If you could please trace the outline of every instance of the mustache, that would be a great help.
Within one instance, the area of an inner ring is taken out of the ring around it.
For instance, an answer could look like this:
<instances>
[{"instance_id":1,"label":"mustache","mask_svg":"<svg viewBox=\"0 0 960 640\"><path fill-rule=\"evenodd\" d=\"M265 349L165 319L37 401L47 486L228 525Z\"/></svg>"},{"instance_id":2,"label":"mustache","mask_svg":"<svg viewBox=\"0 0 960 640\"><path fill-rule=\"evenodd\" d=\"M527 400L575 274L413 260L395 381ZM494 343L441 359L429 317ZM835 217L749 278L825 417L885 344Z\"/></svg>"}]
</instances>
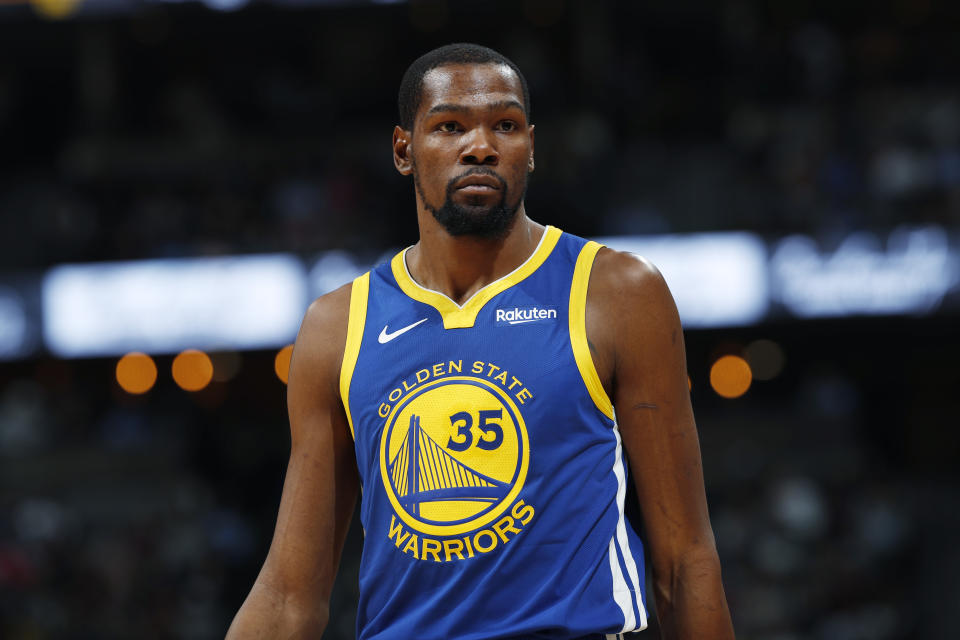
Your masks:
<instances>
[{"instance_id":1,"label":"mustache","mask_svg":"<svg viewBox=\"0 0 960 640\"><path fill-rule=\"evenodd\" d=\"M454 184L458 181L469 176L476 175L486 175L492 177L498 181L502 193L506 195L507 185L505 179L492 169L488 167L474 167L459 175L452 178L448 181L447 193L452 194L455 189Z\"/></svg>"}]
</instances>

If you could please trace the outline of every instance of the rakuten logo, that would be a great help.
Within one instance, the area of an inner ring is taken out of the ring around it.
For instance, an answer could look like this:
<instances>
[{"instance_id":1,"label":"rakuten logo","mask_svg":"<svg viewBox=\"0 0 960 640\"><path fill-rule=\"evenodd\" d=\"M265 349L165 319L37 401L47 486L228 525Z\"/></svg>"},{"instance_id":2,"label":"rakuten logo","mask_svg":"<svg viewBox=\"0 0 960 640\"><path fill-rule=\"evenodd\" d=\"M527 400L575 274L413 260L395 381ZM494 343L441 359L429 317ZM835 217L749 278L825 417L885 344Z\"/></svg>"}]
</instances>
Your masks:
<instances>
[{"instance_id":1,"label":"rakuten logo","mask_svg":"<svg viewBox=\"0 0 960 640\"><path fill-rule=\"evenodd\" d=\"M549 320L557 318L557 310L552 308L540 308L536 307L520 308L516 308L510 309L496 309L496 323L508 323L512 325L526 323Z\"/></svg>"}]
</instances>

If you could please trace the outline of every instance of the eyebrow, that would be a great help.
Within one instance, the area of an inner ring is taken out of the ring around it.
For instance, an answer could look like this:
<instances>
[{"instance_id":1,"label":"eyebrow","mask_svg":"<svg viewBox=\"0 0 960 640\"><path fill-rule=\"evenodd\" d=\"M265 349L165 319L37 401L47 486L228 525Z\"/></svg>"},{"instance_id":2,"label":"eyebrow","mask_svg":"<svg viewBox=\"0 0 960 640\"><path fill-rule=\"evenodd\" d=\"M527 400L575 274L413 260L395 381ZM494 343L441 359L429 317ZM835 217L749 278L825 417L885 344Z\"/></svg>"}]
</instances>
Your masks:
<instances>
[{"instance_id":1,"label":"eyebrow","mask_svg":"<svg viewBox=\"0 0 960 640\"><path fill-rule=\"evenodd\" d=\"M456 104L442 103L435 106L428 110L427 115L444 112L470 112L475 108ZM486 106L486 110L493 111L500 109L516 108L524 112L524 107L519 101L512 100L505 100L492 103Z\"/></svg>"}]
</instances>

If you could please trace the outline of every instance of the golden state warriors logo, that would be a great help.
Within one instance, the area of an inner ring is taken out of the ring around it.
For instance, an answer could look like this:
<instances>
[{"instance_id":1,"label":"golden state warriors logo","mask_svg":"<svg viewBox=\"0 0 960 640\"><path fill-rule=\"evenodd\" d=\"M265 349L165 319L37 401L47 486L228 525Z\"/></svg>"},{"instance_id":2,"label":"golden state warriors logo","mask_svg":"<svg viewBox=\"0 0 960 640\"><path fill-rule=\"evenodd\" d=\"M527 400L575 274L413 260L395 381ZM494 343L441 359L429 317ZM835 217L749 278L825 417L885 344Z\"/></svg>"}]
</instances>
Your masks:
<instances>
[{"instance_id":1,"label":"golden state warriors logo","mask_svg":"<svg viewBox=\"0 0 960 640\"><path fill-rule=\"evenodd\" d=\"M524 486L529 462L529 441L523 417L519 407L533 395L516 380L511 390L508 371L487 363L474 362L470 372L480 375L451 375L462 371L462 361L452 361L419 371L389 396L393 404L381 406L381 416L389 406L381 441L380 466L384 489L397 517L392 517L388 533L398 549L421 560L447 561L464 559L490 551L510 541L533 516L534 508L517 498Z\"/></svg>"}]
</instances>

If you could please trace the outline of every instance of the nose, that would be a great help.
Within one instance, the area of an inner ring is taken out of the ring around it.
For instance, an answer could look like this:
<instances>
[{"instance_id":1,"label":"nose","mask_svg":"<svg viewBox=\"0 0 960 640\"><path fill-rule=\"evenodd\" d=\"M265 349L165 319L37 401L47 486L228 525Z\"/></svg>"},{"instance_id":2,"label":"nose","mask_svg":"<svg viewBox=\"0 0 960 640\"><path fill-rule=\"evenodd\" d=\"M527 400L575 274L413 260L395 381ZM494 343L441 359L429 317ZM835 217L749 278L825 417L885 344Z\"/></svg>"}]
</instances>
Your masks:
<instances>
[{"instance_id":1,"label":"nose","mask_svg":"<svg viewBox=\"0 0 960 640\"><path fill-rule=\"evenodd\" d=\"M493 132L484 127L475 127L462 138L464 144L460 154L460 163L468 165L479 165L496 166L499 161L499 154L496 148Z\"/></svg>"}]
</instances>

